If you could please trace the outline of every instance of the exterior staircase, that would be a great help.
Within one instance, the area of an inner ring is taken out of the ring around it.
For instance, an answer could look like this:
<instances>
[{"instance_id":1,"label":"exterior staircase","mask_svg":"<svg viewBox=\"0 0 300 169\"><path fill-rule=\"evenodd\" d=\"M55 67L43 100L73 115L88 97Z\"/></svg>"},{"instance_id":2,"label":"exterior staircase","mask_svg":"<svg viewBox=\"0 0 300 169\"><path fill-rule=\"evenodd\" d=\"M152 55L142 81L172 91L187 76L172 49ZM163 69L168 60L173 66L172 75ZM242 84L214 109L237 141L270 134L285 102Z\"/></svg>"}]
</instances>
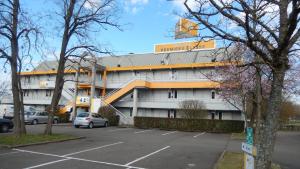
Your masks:
<instances>
[{"instance_id":1,"label":"exterior staircase","mask_svg":"<svg viewBox=\"0 0 300 169\"><path fill-rule=\"evenodd\" d=\"M106 104L110 104L115 101L116 101L123 96L131 91L135 88L144 88L149 86L149 82L148 82L144 80L133 80L128 83L122 86L124 87L120 88L119 88L111 92L104 97L104 101Z\"/></svg>"},{"instance_id":2,"label":"exterior staircase","mask_svg":"<svg viewBox=\"0 0 300 169\"><path fill-rule=\"evenodd\" d=\"M68 84L65 83L65 84L62 91L62 96L67 100L68 100L67 104L64 105L64 107L60 108L58 113L61 114L63 114L69 112L70 110L73 106L73 99L75 91L74 87L72 87Z\"/></svg>"}]
</instances>

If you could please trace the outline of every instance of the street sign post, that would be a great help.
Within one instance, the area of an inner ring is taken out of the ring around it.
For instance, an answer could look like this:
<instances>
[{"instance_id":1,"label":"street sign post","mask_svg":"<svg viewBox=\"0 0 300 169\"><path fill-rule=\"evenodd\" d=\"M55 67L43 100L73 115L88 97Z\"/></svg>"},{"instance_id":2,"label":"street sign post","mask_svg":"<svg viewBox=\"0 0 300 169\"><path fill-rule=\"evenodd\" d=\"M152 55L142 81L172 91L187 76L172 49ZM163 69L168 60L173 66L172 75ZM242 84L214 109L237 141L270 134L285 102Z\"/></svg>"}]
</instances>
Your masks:
<instances>
[{"instance_id":1,"label":"street sign post","mask_svg":"<svg viewBox=\"0 0 300 169\"><path fill-rule=\"evenodd\" d=\"M242 149L244 152L244 169L254 169L254 156L258 155L257 154L256 148L257 147L253 146L253 128L249 127L246 130L246 143L243 142L242 145Z\"/></svg>"},{"instance_id":2,"label":"street sign post","mask_svg":"<svg viewBox=\"0 0 300 169\"><path fill-rule=\"evenodd\" d=\"M253 156L256 156L256 151L257 153L256 148L256 147L247 143L242 143L242 149L244 152Z\"/></svg>"},{"instance_id":3,"label":"street sign post","mask_svg":"<svg viewBox=\"0 0 300 169\"><path fill-rule=\"evenodd\" d=\"M245 160L244 167L246 169L254 169L254 157L252 155L246 154L244 156Z\"/></svg>"},{"instance_id":4,"label":"street sign post","mask_svg":"<svg viewBox=\"0 0 300 169\"><path fill-rule=\"evenodd\" d=\"M254 145L253 144L253 128L249 127L247 127L247 133L246 131L247 134L246 139L248 144Z\"/></svg>"}]
</instances>

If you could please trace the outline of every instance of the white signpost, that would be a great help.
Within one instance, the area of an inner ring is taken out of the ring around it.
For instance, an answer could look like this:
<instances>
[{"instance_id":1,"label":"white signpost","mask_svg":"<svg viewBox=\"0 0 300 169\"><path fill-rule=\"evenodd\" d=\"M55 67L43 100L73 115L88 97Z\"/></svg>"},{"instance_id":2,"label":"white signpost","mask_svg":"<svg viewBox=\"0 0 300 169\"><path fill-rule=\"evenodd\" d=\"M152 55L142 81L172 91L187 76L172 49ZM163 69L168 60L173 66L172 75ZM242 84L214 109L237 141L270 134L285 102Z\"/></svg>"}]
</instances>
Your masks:
<instances>
[{"instance_id":1,"label":"white signpost","mask_svg":"<svg viewBox=\"0 0 300 169\"><path fill-rule=\"evenodd\" d=\"M251 155L256 156L256 148L254 146L243 142L242 145L242 150L247 153Z\"/></svg>"},{"instance_id":2,"label":"white signpost","mask_svg":"<svg viewBox=\"0 0 300 169\"><path fill-rule=\"evenodd\" d=\"M246 158L245 161L246 161L245 165L245 169L254 169L254 157L252 155L246 154L245 157Z\"/></svg>"}]
</instances>

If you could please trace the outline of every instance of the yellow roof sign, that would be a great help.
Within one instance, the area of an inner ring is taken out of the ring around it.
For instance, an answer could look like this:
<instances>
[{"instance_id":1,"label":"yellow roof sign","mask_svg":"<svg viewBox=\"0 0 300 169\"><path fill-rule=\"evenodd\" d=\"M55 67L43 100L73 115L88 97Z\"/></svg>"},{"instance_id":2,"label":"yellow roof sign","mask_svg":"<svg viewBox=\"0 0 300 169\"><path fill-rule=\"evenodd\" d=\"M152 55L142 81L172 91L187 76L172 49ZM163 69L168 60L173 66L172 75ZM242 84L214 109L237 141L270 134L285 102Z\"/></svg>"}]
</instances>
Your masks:
<instances>
[{"instance_id":1,"label":"yellow roof sign","mask_svg":"<svg viewBox=\"0 0 300 169\"><path fill-rule=\"evenodd\" d=\"M183 18L182 18L176 23L175 32L175 39L179 39L188 38L197 37L198 35L198 24L187 19Z\"/></svg>"},{"instance_id":2,"label":"yellow roof sign","mask_svg":"<svg viewBox=\"0 0 300 169\"><path fill-rule=\"evenodd\" d=\"M158 44L154 46L154 53L166 53L184 51L190 51L201 50L214 49L215 47L215 41L213 40L210 40L206 41L198 41L184 42L172 43L162 44Z\"/></svg>"}]
</instances>

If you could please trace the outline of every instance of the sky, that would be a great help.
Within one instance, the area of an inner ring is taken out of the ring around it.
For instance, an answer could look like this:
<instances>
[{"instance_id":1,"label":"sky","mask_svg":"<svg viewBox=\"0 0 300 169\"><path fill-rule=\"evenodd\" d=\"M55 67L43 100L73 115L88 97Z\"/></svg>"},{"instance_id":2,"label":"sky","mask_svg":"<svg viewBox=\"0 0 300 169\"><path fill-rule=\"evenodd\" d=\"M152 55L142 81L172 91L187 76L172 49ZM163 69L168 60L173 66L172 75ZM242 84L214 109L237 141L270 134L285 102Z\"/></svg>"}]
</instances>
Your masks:
<instances>
[{"instance_id":1,"label":"sky","mask_svg":"<svg viewBox=\"0 0 300 169\"><path fill-rule=\"evenodd\" d=\"M184 11L183 0L172 1L162 0L117 0L119 9L118 14L119 17L118 22L121 26L122 31L115 28L109 28L106 30L102 30L93 35L97 42L99 44L104 48L108 49L116 55L132 53L149 53L153 52L154 44L172 42L185 41L183 40L174 40L174 33L175 25L179 18L178 13L182 14ZM45 16L59 8L55 3L59 0L46 1L44 0L23 0L22 2L25 9L27 11L36 17ZM52 45L59 46L58 38L51 38ZM44 35L47 39L51 36Z\"/></svg>"},{"instance_id":2,"label":"sky","mask_svg":"<svg viewBox=\"0 0 300 169\"><path fill-rule=\"evenodd\" d=\"M175 25L179 18L179 14L184 14L185 10L183 3L185 0L115 0L118 7L118 22L121 26L122 31L115 28L108 27L92 34L91 40L95 41L98 45L109 50L115 55L119 55L131 53L141 54L142 53L152 53L154 49L154 44L174 42L189 41L194 39L188 39L174 40L174 33ZM54 55L58 55L60 47L60 40L59 35L62 34L56 31L56 25L60 25L56 19L60 17L55 12L62 7L58 5L62 0L20 0L23 8L34 21L39 21L41 26L41 31L46 30L43 36L45 43L43 51L43 57L37 53L31 62L34 66L29 66L29 70L42 61L55 59ZM193 8L196 5L192 3L188 4ZM201 34L205 34L205 32L198 32ZM95 1L102 1L100 0L92 0Z\"/></svg>"}]
</instances>

